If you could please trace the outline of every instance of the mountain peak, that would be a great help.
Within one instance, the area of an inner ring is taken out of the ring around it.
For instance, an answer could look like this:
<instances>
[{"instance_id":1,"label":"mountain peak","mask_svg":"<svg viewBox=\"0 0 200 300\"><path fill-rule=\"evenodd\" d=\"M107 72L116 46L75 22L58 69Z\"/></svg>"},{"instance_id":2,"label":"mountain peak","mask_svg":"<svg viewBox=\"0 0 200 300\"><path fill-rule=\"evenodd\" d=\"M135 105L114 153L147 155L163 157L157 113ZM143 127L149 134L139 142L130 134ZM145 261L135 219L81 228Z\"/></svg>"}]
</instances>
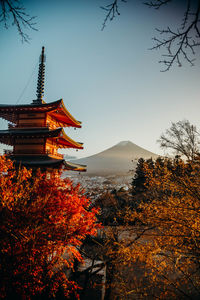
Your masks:
<instances>
[{"instance_id":1,"label":"mountain peak","mask_svg":"<svg viewBox=\"0 0 200 300\"><path fill-rule=\"evenodd\" d=\"M127 146L128 144L132 144L132 142L128 141L122 141L118 143L117 146Z\"/></svg>"},{"instance_id":2,"label":"mountain peak","mask_svg":"<svg viewBox=\"0 0 200 300\"><path fill-rule=\"evenodd\" d=\"M129 170L133 170L133 169L136 164L137 160L141 157L145 159L151 158L157 158L157 155L135 144L130 141L122 141L117 144L101 152L96 154L89 157L83 158L75 161L76 163L83 164L87 165L87 174L99 175L106 174L129 174Z\"/></svg>"}]
</instances>

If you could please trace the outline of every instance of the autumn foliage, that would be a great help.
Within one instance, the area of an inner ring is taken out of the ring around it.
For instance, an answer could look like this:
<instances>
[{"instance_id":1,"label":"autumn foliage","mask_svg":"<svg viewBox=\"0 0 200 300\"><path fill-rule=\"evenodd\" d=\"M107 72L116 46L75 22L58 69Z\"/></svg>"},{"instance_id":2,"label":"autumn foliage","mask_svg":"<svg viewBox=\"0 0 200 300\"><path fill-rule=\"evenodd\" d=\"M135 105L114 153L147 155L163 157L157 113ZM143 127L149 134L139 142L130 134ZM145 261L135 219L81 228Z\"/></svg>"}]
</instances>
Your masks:
<instances>
[{"instance_id":1,"label":"autumn foliage","mask_svg":"<svg viewBox=\"0 0 200 300\"><path fill-rule=\"evenodd\" d=\"M90 202L82 193L79 186L73 186L70 180L61 178L52 173L50 178L38 171L36 175L23 167L19 170L15 170L12 162L1 156L0 159L0 276L1 280L0 287L0 298L12 298L29 299L43 294L47 294L54 297L61 288L66 296L77 289L77 285L73 282L69 281L67 274L69 269L73 267L74 259L81 260L82 258L78 250L84 238L88 235L95 235L97 229L96 218L97 209L90 209Z\"/></svg>"},{"instance_id":2,"label":"autumn foliage","mask_svg":"<svg viewBox=\"0 0 200 300\"><path fill-rule=\"evenodd\" d=\"M133 296L139 299L197 299L200 294L200 162L198 157L192 161L184 161L177 157L173 159L164 159L160 158L150 164L149 161L142 161L144 182L144 188L140 195L140 201L137 205L135 210L127 209L127 213L125 217L127 221L127 226L123 228L125 238L118 239L115 244L117 248L116 258L121 267L118 271L118 277L121 276L123 291L118 288L124 294ZM135 222L134 226L129 226L131 219ZM137 199L137 194L135 194L133 200ZM127 270L130 275L125 276Z\"/></svg>"},{"instance_id":3,"label":"autumn foliage","mask_svg":"<svg viewBox=\"0 0 200 300\"><path fill-rule=\"evenodd\" d=\"M140 160L139 163L142 167L138 170L138 181L134 179L134 187L135 191L130 199L130 202L126 201L126 207L121 208L117 207L115 214L116 218L114 223L105 227L105 232L104 241L101 247L100 257L106 266L105 300L118 299L199 299L200 293L200 161L198 157L193 160L185 161L176 156L174 159L163 158L159 158L155 161L151 160ZM135 206L132 202L137 201Z\"/></svg>"},{"instance_id":4,"label":"autumn foliage","mask_svg":"<svg viewBox=\"0 0 200 300\"><path fill-rule=\"evenodd\" d=\"M198 156L195 160L186 162L178 158L172 160L168 159L158 159L154 164L154 168L150 168L147 162L144 164L145 174L149 191L151 195L146 201L140 204L140 212L136 212L135 215L146 231L143 237L143 241L135 244L134 252L139 253L138 258L145 264L148 271L146 274L151 280L151 284L158 293L159 287L162 287L159 292L159 298L169 299L170 297L183 299L199 297L200 291L200 162Z\"/></svg>"}]
</instances>

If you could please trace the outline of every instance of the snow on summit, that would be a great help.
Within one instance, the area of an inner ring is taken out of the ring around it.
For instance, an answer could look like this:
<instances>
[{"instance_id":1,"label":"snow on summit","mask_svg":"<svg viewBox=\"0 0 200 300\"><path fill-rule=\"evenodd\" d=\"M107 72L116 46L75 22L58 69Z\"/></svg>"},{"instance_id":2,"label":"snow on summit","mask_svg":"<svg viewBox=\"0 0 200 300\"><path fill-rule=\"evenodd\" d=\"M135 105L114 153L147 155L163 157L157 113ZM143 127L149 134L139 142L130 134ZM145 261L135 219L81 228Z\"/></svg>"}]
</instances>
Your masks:
<instances>
[{"instance_id":1,"label":"snow on summit","mask_svg":"<svg viewBox=\"0 0 200 300\"><path fill-rule=\"evenodd\" d=\"M129 144L130 143L132 142L129 141L122 141L120 142L116 145L121 146L125 146Z\"/></svg>"}]
</instances>

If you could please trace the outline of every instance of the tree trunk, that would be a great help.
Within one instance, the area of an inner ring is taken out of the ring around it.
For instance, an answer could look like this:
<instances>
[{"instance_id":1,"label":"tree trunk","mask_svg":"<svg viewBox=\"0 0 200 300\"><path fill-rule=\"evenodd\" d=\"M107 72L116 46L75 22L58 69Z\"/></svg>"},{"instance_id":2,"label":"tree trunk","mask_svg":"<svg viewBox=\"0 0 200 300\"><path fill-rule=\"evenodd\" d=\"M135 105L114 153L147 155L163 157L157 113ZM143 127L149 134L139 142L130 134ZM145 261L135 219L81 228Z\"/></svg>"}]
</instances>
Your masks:
<instances>
[{"instance_id":1,"label":"tree trunk","mask_svg":"<svg viewBox=\"0 0 200 300\"><path fill-rule=\"evenodd\" d=\"M101 300L112 300L112 285L114 277L115 271L115 267L113 263L111 262L107 262L106 267L106 274L105 291L104 298Z\"/></svg>"}]
</instances>

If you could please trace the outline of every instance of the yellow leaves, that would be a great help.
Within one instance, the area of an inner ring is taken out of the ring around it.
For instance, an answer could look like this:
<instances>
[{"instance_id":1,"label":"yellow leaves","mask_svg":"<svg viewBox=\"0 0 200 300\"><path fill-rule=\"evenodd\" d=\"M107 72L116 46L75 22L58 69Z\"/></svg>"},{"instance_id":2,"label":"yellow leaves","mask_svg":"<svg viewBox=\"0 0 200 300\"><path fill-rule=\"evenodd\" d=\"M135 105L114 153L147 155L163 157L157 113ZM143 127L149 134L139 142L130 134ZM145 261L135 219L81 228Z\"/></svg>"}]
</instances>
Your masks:
<instances>
[{"instance_id":1,"label":"yellow leaves","mask_svg":"<svg viewBox=\"0 0 200 300\"><path fill-rule=\"evenodd\" d=\"M181 160L170 160L166 159L161 161L156 161L153 168L146 163L145 166L145 173L148 190L144 194L144 198L146 195L146 203L142 203L139 207L139 211L134 212L135 219L139 221L138 224L143 224L155 226L154 232L147 243L143 243L144 235L137 244L133 247L133 251L140 261L144 262L147 268L152 270L151 279L156 282L161 282L166 289L162 295L165 300L168 294L177 292L177 288L184 284L189 287L191 277L193 283L199 287L200 276L199 272L195 273L195 277L192 275L195 269L199 267L200 241L200 161L194 163L190 162L186 163ZM168 287L172 287L172 278L176 280L176 284L169 292Z\"/></svg>"},{"instance_id":2,"label":"yellow leaves","mask_svg":"<svg viewBox=\"0 0 200 300\"><path fill-rule=\"evenodd\" d=\"M200 219L195 219L193 224L191 225L191 229L192 229L198 232L199 234L200 230Z\"/></svg>"},{"instance_id":3,"label":"yellow leaves","mask_svg":"<svg viewBox=\"0 0 200 300\"><path fill-rule=\"evenodd\" d=\"M190 162L186 163L180 160L162 160L154 162L154 167L144 162L144 175L146 179L145 183L146 187L139 196L138 201L142 200L135 210L131 205L115 214L116 219L122 221L123 226L111 226L105 228L105 243L103 248L105 252L103 258L113 264L116 271L115 278L117 288L123 295L127 295L128 291L133 291L133 297L140 299L138 295L150 297L152 291L158 299L183 299L180 297L186 294L188 298L192 298L195 294L195 290L200 288L200 274L199 270L200 264L199 260L200 252L200 162L194 164ZM132 276L133 281L129 287L129 281ZM134 197L137 201L137 193ZM123 284L119 288L119 282ZM126 278L126 272L129 272Z\"/></svg>"}]
</instances>

